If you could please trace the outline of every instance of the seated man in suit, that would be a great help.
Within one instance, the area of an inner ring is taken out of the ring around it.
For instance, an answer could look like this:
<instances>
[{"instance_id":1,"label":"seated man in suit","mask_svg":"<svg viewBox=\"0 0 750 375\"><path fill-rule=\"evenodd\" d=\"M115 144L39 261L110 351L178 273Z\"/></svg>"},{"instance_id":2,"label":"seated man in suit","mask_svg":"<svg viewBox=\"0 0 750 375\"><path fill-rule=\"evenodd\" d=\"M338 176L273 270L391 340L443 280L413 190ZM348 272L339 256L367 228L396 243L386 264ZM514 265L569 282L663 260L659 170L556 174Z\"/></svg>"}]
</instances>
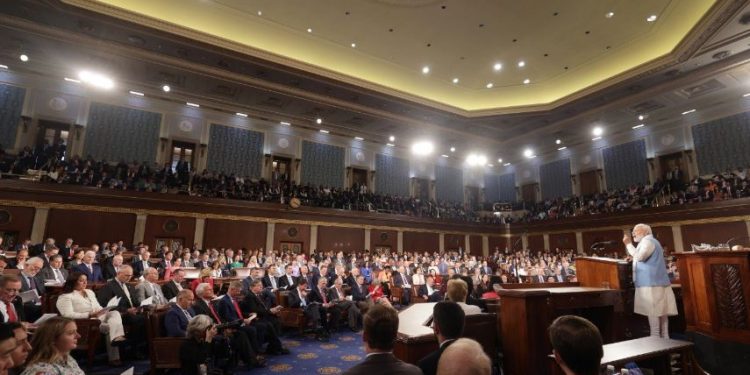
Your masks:
<instances>
[{"instance_id":1,"label":"seated man in suit","mask_svg":"<svg viewBox=\"0 0 750 375\"><path fill-rule=\"evenodd\" d=\"M194 300L194 293L186 288L178 293L176 302L165 315L164 320L164 324L166 331L168 337L186 337L186 331L189 320L193 317L190 308Z\"/></svg>"},{"instance_id":2,"label":"seated man in suit","mask_svg":"<svg viewBox=\"0 0 750 375\"><path fill-rule=\"evenodd\" d=\"M490 359L484 352L483 348L477 341L467 338L460 338L443 351L438 364L437 374L443 375L462 374L490 375L492 372L492 364Z\"/></svg>"},{"instance_id":3,"label":"seated man in suit","mask_svg":"<svg viewBox=\"0 0 750 375\"><path fill-rule=\"evenodd\" d=\"M143 275L145 271L151 267L149 260L150 258L150 252L144 250L141 254L141 259L133 262L134 276L137 278Z\"/></svg>"},{"instance_id":4,"label":"seated man in suit","mask_svg":"<svg viewBox=\"0 0 750 375\"><path fill-rule=\"evenodd\" d=\"M572 315L563 315L554 320L548 331L555 359L565 374L575 375L580 374L598 374L603 351L603 340L597 327L589 321L584 318Z\"/></svg>"},{"instance_id":5,"label":"seated man in suit","mask_svg":"<svg viewBox=\"0 0 750 375\"><path fill-rule=\"evenodd\" d=\"M264 288L268 288L273 292L279 288L279 284L278 279L276 275L276 266L270 265L267 269L266 274L262 280Z\"/></svg>"},{"instance_id":6,"label":"seated man in suit","mask_svg":"<svg viewBox=\"0 0 750 375\"><path fill-rule=\"evenodd\" d=\"M298 281L297 287L289 293L288 298L289 308L299 308L303 309L305 317L312 326L316 334L316 338L321 341L328 341L329 337L328 333L321 324L321 312L322 310L319 303L311 303L307 289L308 284L306 278L300 278Z\"/></svg>"},{"instance_id":7,"label":"seated man in suit","mask_svg":"<svg viewBox=\"0 0 750 375\"><path fill-rule=\"evenodd\" d=\"M233 321L242 320L242 325L239 330L243 330L254 328L256 331L260 342L268 342L267 353L276 355L283 354L289 354L289 350L284 347L279 339L274 327L271 323L259 320L257 314L247 311L247 314L240 309L238 299L242 297L242 283L238 279L230 283L227 293L216 303L216 309L220 317L225 321Z\"/></svg>"},{"instance_id":8,"label":"seated man in suit","mask_svg":"<svg viewBox=\"0 0 750 375\"><path fill-rule=\"evenodd\" d=\"M21 289L21 281L16 275L5 275L0 277L0 322L6 323L9 322L19 322L26 327L30 326L26 319L21 299L18 295L18 293Z\"/></svg>"},{"instance_id":9,"label":"seated man in suit","mask_svg":"<svg viewBox=\"0 0 750 375\"><path fill-rule=\"evenodd\" d=\"M425 375L436 375L439 360L444 350L463 334L465 319L465 315L463 309L454 302L446 301L442 301L434 305L433 310L433 321L432 328L440 347L435 351L422 358L417 364Z\"/></svg>"},{"instance_id":10,"label":"seated man in suit","mask_svg":"<svg viewBox=\"0 0 750 375\"><path fill-rule=\"evenodd\" d=\"M293 276L293 266L289 263L285 268L285 273L279 280L279 289L286 290L293 290L296 286L296 277Z\"/></svg>"},{"instance_id":11,"label":"seated man in suit","mask_svg":"<svg viewBox=\"0 0 750 375\"><path fill-rule=\"evenodd\" d=\"M123 264L124 260L122 255L118 254L104 261L102 273L105 280L109 280L115 277L117 272L117 269Z\"/></svg>"},{"instance_id":12,"label":"seated man in suit","mask_svg":"<svg viewBox=\"0 0 750 375\"><path fill-rule=\"evenodd\" d=\"M353 301L346 298L346 294L343 288L343 282L341 278L337 278L334 282L334 286L329 289L329 299L334 305L334 309L338 310L340 315L347 314L348 319L347 320L349 328L355 332L359 330L361 319L361 314L359 309L355 305Z\"/></svg>"},{"instance_id":13,"label":"seated man in suit","mask_svg":"<svg viewBox=\"0 0 750 375\"><path fill-rule=\"evenodd\" d=\"M398 312L385 301L375 304L364 317L364 326L363 339L367 355L365 360L346 371L344 375L392 374L397 375L418 375L422 374L421 370L416 366L404 362L395 357L392 353L397 334L399 322Z\"/></svg>"},{"instance_id":14,"label":"seated man in suit","mask_svg":"<svg viewBox=\"0 0 750 375\"><path fill-rule=\"evenodd\" d=\"M168 301L163 294L160 286L156 283L158 280L158 270L152 267L144 270L144 280L135 287L139 300L142 301L148 298L152 298L152 305L158 307L166 305Z\"/></svg>"},{"instance_id":15,"label":"seated man in suit","mask_svg":"<svg viewBox=\"0 0 750 375\"><path fill-rule=\"evenodd\" d=\"M356 283L351 289L352 300L357 306L363 315L370 306L370 300L368 297L368 286L364 284L365 277L361 274L356 277Z\"/></svg>"},{"instance_id":16,"label":"seated man in suit","mask_svg":"<svg viewBox=\"0 0 750 375\"><path fill-rule=\"evenodd\" d=\"M44 280L38 275L44 264L43 260L38 257L32 257L26 261L25 266L18 276L22 283L21 292L35 291L38 297L24 303L25 314L29 321L34 321L39 318L42 314L41 306L37 305L36 303L45 292Z\"/></svg>"},{"instance_id":17,"label":"seated man in suit","mask_svg":"<svg viewBox=\"0 0 750 375\"><path fill-rule=\"evenodd\" d=\"M321 276L318 281L317 287L313 287L310 292L308 298L309 302L319 304L321 322L329 333L335 330L341 315L341 311L335 307L335 304L328 298L327 279Z\"/></svg>"},{"instance_id":18,"label":"seated man in suit","mask_svg":"<svg viewBox=\"0 0 750 375\"><path fill-rule=\"evenodd\" d=\"M60 284L64 284L67 279L68 275L68 271L62 267L63 265L63 258L60 254L52 256L49 266L44 268L40 272L41 278L46 281L47 280L55 280L55 282Z\"/></svg>"},{"instance_id":19,"label":"seated man in suit","mask_svg":"<svg viewBox=\"0 0 750 375\"><path fill-rule=\"evenodd\" d=\"M162 285L162 291L164 296L168 301L176 297L179 292L183 289L182 284L185 275L184 270L180 269L176 269L173 273L170 281Z\"/></svg>"},{"instance_id":20,"label":"seated man in suit","mask_svg":"<svg viewBox=\"0 0 750 375\"><path fill-rule=\"evenodd\" d=\"M80 272L86 275L89 283L100 283L104 280L101 269L99 265L94 263L96 256L96 252L90 250L85 252L81 264L75 267L72 271ZM101 306L106 306L106 302Z\"/></svg>"},{"instance_id":21,"label":"seated man in suit","mask_svg":"<svg viewBox=\"0 0 750 375\"><path fill-rule=\"evenodd\" d=\"M140 301L134 287L128 284L133 275L133 268L128 265L124 265L119 268L115 278L107 282L105 286L100 289L96 292L97 299L101 306L107 306L108 302L114 297L119 297L120 300L116 310L120 312L123 324L131 326L131 328L128 332L128 337L133 343L145 342L145 329L146 319L139 311Z\"/></svg>"},{"instance_id":22,"label":"seated man in suit","mask_svg":"<svg viewBox=\"0 0 750 375\"><path fill-rule=\"evenodd\" d=\"M244 298L240 303L241 311L246 314L256 313L259 320L268 324L274 329L276 335L280 335L281 331L280 321L277 315L278 313L283 307L279 305L269 307L268 301L263 294L264 289L261 280L253 280L250 284L250 290L246 293Z\"/></svg>"},{"instance_id":23,"label":"seated man in suit","mask_svg":"<svg viewBox=\"0 0 750 375\"><path fill-rule=\"evenodd\" d=\"M397 273L396 271L392 276L393 282L395 287L402 288L403 291L402 296L402 300L403 304L407 305L410 303L411 293L411 283L409 277L406 275L404 266L400 266Z\"/></svg>"},{"instance_id":24,"label":"seated man in suit","mask_svg":"<svg viewBox=\"0 0 750 375\"><path fill-rule=\"evenodd\" d=\"M437 302L442 301L443 297L442 293L438 290L434 288L434 276L427 276L426 280L424 285L420 286L418 293L418 297L431 302Z\"/></svg>"},{"instance_id":25,"label":"seated man in suit","mask_svg":"<svg viewBox=\"0 0 750 375\"><path fill-rule=\"evenodd\" d=\"M209 260L209 256L208 252L204 252L200 257L200 258L195 261L193 265L194 267L199 269L210 268L212 264L213 263Z\"/></svg>"}]
</instances>

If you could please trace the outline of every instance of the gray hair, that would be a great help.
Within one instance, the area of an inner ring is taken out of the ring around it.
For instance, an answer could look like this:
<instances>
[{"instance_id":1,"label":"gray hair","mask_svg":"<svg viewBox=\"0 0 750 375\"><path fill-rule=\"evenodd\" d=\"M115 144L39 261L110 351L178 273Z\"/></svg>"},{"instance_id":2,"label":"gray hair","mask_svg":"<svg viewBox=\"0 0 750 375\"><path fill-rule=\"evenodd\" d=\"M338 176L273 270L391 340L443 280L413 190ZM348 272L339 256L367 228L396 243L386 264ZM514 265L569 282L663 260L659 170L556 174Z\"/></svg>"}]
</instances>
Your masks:
<instances>
[{"instance_id":1,"label":"gray hair","mask_svg":"<svg viewBox=\"0 0 750 375\"><path fill-rule=\"evenodd\" d=\"M646 224L640 223L636 225L635 225L634 229L638 228L642 228L646 233L647 234L652 234L652 230L650 226Z\"/></svg>"},{"instance_id":2,"label":"gray hair","mask_svg":"<svg viewBox=\"0 0 750 375\"><path fill-rule=\"evenodd\" d=\"M44 261L41 258L37 257L32 257L28 259L27 259L25 263L27 265L31 265L35 264L35 263L41 267L44 265Z\"/></svg>"},{"instance_id":3,"label":"gray hair","mask_svg":"<svg viewBox=\"0 0 750 375\"><path fill-rule=\"evenodd\" d=\"M195 338L200 340L205 338L205 333L213 324L213 320L208 316L204 314L199 314L191 319L187 325L186 334L187 338Z\"/></svg>"},{"instance_id":4,"label":"gray hair","mask_svg":"<svg viewBox=\"0 0 750 375\"><path fill-rule=\"evenodd\" d=\"M210 284L206 283L202 283L198 284L195 290L196 293L201 299L204 293L206 289L211 287Z\"/></svg>"}]
</instances>

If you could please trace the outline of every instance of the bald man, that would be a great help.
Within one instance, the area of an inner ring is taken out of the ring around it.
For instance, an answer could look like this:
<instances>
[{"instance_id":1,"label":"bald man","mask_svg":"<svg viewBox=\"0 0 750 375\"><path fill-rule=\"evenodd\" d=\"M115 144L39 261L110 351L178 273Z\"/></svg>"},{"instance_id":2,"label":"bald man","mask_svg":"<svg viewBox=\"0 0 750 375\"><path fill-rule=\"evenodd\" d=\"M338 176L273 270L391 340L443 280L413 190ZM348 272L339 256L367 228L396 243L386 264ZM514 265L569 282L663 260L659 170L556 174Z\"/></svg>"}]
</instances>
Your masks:
<instances>
[{"instance_id":1,"label":"bald man","mask_svg":"<svg viewBox=\"0 0 750 375\"><path fill-rule=\"evenodd\" d=\"M484 353L482 346L477 342L471 339L463 338L457 340L447 348L444 351L440 358L438 366L437 375L453 375L457 374L468 375L490 375L492 371L491 359Z\"/></svg>"}]
</instances>

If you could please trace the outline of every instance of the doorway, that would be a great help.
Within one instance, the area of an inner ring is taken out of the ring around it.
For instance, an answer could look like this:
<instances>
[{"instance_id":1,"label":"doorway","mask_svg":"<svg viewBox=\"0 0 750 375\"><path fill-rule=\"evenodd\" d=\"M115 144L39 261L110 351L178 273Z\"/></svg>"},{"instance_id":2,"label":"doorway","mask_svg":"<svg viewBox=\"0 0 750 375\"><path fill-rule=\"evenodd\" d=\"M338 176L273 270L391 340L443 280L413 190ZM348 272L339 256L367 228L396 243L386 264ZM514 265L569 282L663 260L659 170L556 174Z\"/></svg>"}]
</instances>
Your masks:
<instances>
[{"instance_id":1,"label":"doorway","mask_svg":"<svg viewBox=\"0 0 750 375\"><path fill-rule=\"evenodd\" d=\"M414 196L424 202L428 202L430 198L429 185L429 180L422 178L416 178L415 181L414 192Z\"/></svg>"},{"instance_id":2,"label":"doorway","mask_svg":"<svg viewBox=\"0 0 750 375\"><path fill-rule=\"evenodd\" d=\"M184 168L187 167L187 173L193 169L196 145L193 143L172 140L172 148L170 161L170 165L173 172L178 173L178 166L181 160L186 162L186 164L181 164L180 167L184 173Z\"/></svg>"},{"instance_id":3,"label":"doorway","mask_svg":"<svg viewBox=\"0 0 750 375\"><path fill-rule=\"evenodd\" d=\"M40 119L39 121L37 137L35 145L38 150L45 150L51 147L54 148L49 152L45 152L46 156L51 156L56 155L58 160L64 160L67 152L66 148L68 143L70 128L70 124Z\"/></svg>"},{"instance_id":4,"label":"doorway","mask_svg":"<svg viewBox=\"0 0 750 375\"><path fill-rule=\"evenodd\" d=\"M681 151L675 153L659 156L659 160L660 176L659 176L664 183L669 192L678 192L683 190L689 181L686 173L685 172L685 165L683 161L683 152Z\"/></svg>"},{"instance_id":5,"label":"doorway","mask_svg":"<svg viewBox=\"0 0 750 375\"><path fill-rule=\"evenodd\" d=\"M475 186L466 186L466 201L469 205L469 207L473 210L478 208L480 203L480 192L479 187Z\"/></svg>"},{"instance_id":6,"label":"doorway","mask_svg":"<svg viewBox=\"0 0 750 375\"><path fill-rule=\"evenodd\" d=\"M361 192L361 187L367 187L368 183L367 178L368 172L366 169L352 168L352 189L358 188Z\"/></svg>"},{"instance_id":7,"label":"doorway","mask_svg":"<svg viewBox=\"0 0 750 375\"><path fill-rule=\"evenodd\" d=\"M271 185L274 187L284 186L289 187L291 180L291 159L286 157L277 156L273 156L272 162L271 179Z\"/></svg>"},{"instance_id":8,"label":"doorway","mask_svg":"<svg viewBox=\"0 0 750 375\"><path fill-rule=\"evenodd\" d=\"M529 203L533 204L537 202L537 194L539 183L532 183L528 184L522 186L521 190L522 196L522 202Z\"/></svg>"},{"instance_id":9,"label":"doorway","mask_svg":"<svg viewBox=\"0 0 750 375\"><path fill-rule=\"evenodd\" d=\"M597 170L592 170L588 171L579 173L580 187L580 195L585 196L597 194L599 191L599 180Z\"/></svg>"}]
</instances>

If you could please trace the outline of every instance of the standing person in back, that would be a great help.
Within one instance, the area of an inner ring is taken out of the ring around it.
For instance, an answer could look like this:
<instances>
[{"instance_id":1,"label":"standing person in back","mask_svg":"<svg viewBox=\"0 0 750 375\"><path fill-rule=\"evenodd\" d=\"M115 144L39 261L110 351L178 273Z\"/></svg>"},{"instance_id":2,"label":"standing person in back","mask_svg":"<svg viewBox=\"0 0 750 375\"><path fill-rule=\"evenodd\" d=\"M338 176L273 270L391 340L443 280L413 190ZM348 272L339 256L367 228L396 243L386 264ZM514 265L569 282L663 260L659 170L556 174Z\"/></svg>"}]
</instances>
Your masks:
<instances>
[{"instance_id":1,"label":"standing person in back","mask_svg":"<svg viewBox=\"0 0 750 375\"><path fill-rule=\"evenodd\" d=\"M404 362L395 357L392 352L397 334L399 322L398 312L387 302L380 302L370 308L364 318L364 326L363 339L367 355L364 361L347 370L343 375L363 375L378 374L401 375L421 375L422 371L418 367Z\"/></svg>"}]
</instances>

